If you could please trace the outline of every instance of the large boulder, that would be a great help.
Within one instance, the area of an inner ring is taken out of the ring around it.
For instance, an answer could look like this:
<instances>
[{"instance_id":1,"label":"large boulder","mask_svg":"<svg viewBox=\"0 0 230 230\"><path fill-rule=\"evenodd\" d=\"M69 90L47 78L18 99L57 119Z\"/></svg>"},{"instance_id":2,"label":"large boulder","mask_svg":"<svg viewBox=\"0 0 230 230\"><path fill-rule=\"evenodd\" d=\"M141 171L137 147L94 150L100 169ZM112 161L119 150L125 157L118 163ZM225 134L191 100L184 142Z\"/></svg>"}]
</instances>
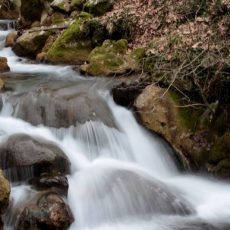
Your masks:
<instances>
[{"instance_id":1,"label":"large boulder","mask_svg":"<svg viewBox=\"0 0 230 230\"><path fill-rule=\"evenodd\" d=\"M72 214L68 206L65 202L60 195L52 192L47 192L43 193L39 193L32 201L25 205L21 212L17 217L16 225L15 230L23 230L27 229L40 230L46 229L47 230L67 230L70 226L74 219Z\"/></svg>"},{"instance_id":2,"label":"large boulder","mask_svg":"<svg viewBox=\"0 0 230 230\"><path fill-rule=\"evenodd\" d=\"M136 216L171 215L187 215L194 214L194 210L189 202L185 200L175 188L168 186L147 174L142 171L128 169L120 167L115 164L97 162L85 171L81 171L76 179L76 182L79 189L75 193L70 195L76 196L76 193L81 203L78 207L82 214L79 218L79 222L88 226L89 228L98 224L111 221L118 221L122 219L131 218L135 219ZM87 216L92 216L90 223L89 222Z\"/></svg>"},{"instance_id":3,"label":"large boulder","mask_svg":"<svg viewBox=\"0 0 230 230\"><path fill-rule=\"evenodd\" d=\"M88 12L93 14L94 15L99 16L97 15L102 15L108 11L112 9L114 1L115 0L87 0L84 5L84 10Z\"/></svg>"},{"instance_id":4,"label":"large boulder","mask_svg":"<svg viewBox=\"0 0 230 230\"><path fill-rule=\"evenodd\" d=\"M42 49L45 44L46 41L50 34L50 32L48 31L36 31L32 32L28 31L18 38L12 49L18 56L24 56L35 57Z\"/></svg>"},{"instance_id":5,"label":"large boulder","mask_svg":"<svg viewBox=\"0 0 230 230\"><path fill-rule=\"evenodd\" d=\"M58 63L77 64L81 64L88 60L89 54L93 48L97 45L101 44L104 40L106 36L106 31L103 25L99 21L92 19L86 19L91 17L89 14L85 19L85 14L84 17L77 19L68 29L64 31L52 45L48 51L47 56L47 60L52 63Z\"/></svg>"},{"instance_id":6,"label":"large boulder","mask_svg":"<svg viewBox=\"0 0 230 230\"><path fill-rule=\"evenodd\" d=\"M197 113L193 114L193 110L189 107L181 108L174 96L171 92L153 85L148 85L143 91L136 99L134 105L136 113L141 124L142 124L147 128L159 134L165 138L171 145L175 149L183 164L186 168L193 169L197 168L196 158L204 149L209 147L207 143L201 139L202 134L196 136L193 128L197 126L198 128L198 121L201 117L201 114Z\"/></svg>"},{"instance_id":7,"label":"large boulder","mask_svg":"<svg viewBox=\"0 0 230 230\"><path fill-rule=\"evenodd\" d=\"M97 76L113 76L125 74L134 70L135 68L135 61L131 59L131 58L127 53L127 46L128 44L126 40L122 39L121 40L115 41L108 40L104 41L103 45L99 47L97 47L90 53L89 58L89 63L81 66L81 71L90 75Z\"/></svg>"},{"instance_id":8,"label":"large boulder","mask_svg":"<svg viewBox=\"0 0 230 230\"><path fill-rule=\"evenodd\" d=\"M0 57L0 72L6 72L10 71L10 69L7 63L7 58L3 57Z\"/></svg>"},{"instance_id":9,"label":"large boulder","mask_svg":"<svg viewBox=\"0 0 230 230\"><path fill-rule=\"evenodd\" d=\"M67 128L71 126L76 126L79 124L83 124L88 121L101 121L108 126L113 127L115 126L113 115L105 102L100 97L95 90L91 87L93 83L85 81L78 83L69 83L64 84L60 82L48 84L44 87L41 87L30 92L19 98L17 105L17 109L14 115L34 125L38 125L42 124L49 127L60 128L62 127Z\"/></svg>"},{"instance_id":10,"label":"large boulder","mask_svg":"<svg viewBox=\"0 0 230 230\"><path fill-rule=\"evenodd\" d=\"M0 148L0 167L4 170L6 175L9 180L14 181L28 180L35 177L39 177L43 175L61 175L69 173L70 169L70 164L67 157L61 149L51 142L38 137L31 137L27 135L23 134L16 134L9 137L5 141L1 143Z\"/></svg>"}]
</instances>

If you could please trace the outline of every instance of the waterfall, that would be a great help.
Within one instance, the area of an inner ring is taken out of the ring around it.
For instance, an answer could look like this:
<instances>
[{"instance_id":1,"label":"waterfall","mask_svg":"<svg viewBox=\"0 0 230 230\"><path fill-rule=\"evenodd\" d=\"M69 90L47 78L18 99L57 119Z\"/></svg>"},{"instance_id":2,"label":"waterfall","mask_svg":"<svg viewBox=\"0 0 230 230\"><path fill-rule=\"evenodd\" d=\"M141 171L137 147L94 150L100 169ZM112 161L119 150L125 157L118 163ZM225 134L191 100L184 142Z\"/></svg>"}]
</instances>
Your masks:
<instances>
[{"instance_id":1,"label":"waterfall","mask_svg":"<svg viewBox=\"0 0 230 230\"><path fill-rule=\"evenodd\" d=\"M75 73L69 66L56 66L40 64L30 64L24 59L20 59L8 48L0 48L0 56L7 57L12 74L19 74L23 73L23 77L11 80L11 86L15 92L2 92L1 96L3 104L0 115L0 142L10 135L21 133L36 137L40 137L53 142L63 150L71 162L71 172L68 177L69 187L67 199L76 221L71 225L70 230L202 230L225 230L230 229L230 184L200 176L181 173L177 168L173 152L167 144L158 137L148 132L137 123L131 111L119 106L114 103L107 86L111 83L106 79L84 78ZM114 125L110 126L104 123L102 119L86 121L70 127L53 128L40 125L36 126L20 119L14 114L20 100L20 96L28 93L30 89L44 86L48 87L50 83L66 87L65 82L69 81L72 86L71 90L78 92L78 88L85 84L91 85L83 91L86 95L90 93L97 97L108 107L110 120L114 120ZM11 201L14 208L24 202L28 197L32 197L35 191L28 185L18 183L12 185ZM0 40L4 41L6 35L12 27L12 22L0 20ZM12 230L16 213L6 213L5 221L7 225L5 229Z\"/></svg>"}]
</instances>

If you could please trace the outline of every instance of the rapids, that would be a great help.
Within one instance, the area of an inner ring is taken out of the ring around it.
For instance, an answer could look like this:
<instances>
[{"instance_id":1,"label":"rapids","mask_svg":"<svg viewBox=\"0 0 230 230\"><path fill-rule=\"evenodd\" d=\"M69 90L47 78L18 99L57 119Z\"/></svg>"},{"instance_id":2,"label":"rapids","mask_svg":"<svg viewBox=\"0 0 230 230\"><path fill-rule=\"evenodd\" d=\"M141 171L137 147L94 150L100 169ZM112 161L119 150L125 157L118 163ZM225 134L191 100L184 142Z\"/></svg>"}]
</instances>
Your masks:
<instances>
[{"instance_id":1,"label":"rapids","mask_svg":"<svg viewBox=\"0 0 230 230\"><path fill-rule=\"evenodd\" d=\"M39 136L54 142L66 153L71 163L71 173L68 177L69 184L68 203L74 215L75 221L69 229L74 230L203 230L225 230L230 229L230 184L201 176L186 174L178 169L174 154L164 141L145 130L136 121L131 111L117 105L113 101L109 93L109 88L113 80L90 78L83 78L72 70L70 66L56 66L30 63L25 59L17 57L9 48L4 48L4 40L7 34L12 28L12 21L0 21L0 55L7 58L11 71L8 78L12 91L1 93L2 105L0 116L0 142L7 136L18 133L28 134L32 136ZM27 93L34 87L46 86L51 82L57 82L61 85L68 82L79 88L79 81L91 86L85 90L86 94L92 92L98 95L106 104L111 112L111 117L115 122L115 126L109 126L98 120L92 120L65 128L53 128L40 125L35 126L18 118L15 114L15 106L12 102L12 97L18 97L22 93ZM13 210L36 192L28 185L18 183L12 185L11 199L12 203L4 218L7 230L14 229L15 214ZM14 80L13 76L20 76Z\"/></svg>"}]
</instances>

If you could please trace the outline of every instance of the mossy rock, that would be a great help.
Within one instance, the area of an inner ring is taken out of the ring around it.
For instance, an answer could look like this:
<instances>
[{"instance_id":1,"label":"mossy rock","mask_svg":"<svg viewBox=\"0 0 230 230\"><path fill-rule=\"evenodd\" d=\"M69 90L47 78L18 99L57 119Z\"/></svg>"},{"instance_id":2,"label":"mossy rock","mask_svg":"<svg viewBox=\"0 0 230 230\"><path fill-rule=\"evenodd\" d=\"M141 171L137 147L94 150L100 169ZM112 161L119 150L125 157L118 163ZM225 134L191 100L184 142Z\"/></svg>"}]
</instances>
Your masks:
<instances>
[{"instance_id":1,"label":"mossy rock","mask_svg":"<svg viewBox=\"0 0 230 230\"><path fill-rule=\"evenodd\" d=\"M90 53L96 45L100 45L104 41L106 34L104 27L101 23L96 20L92 19L93 20L88 20L84 18L79 18L66 30L61 34L48 51L47 57L49 62L56 63L81 64L87 60Z\"/></svg>"},{"instance_id":2,"label":"mossy rock","mask_svg":"<svg viewBox=\"0 0 230 230\"><path fill-rule=\"evenodd\" d=\"M114 0L87 0L83 7L84 10L92 14L97 16L105 14L107 11L111 10L113 6Z\"/></svg>"},{"instance_id":3,"label":"mossy rock","mask_svg":"<svg viewBox=\"0 0 230 230\"><path fill-rule=\"evenodd\" d=\"M54 0L51 4L51 6L54 10L65 13L69 13L71 10L71 6L68 0Z\"/></svg>"},{"instance_id":4,"label":"mossy rock","mask_svg":"<svg viewBox=\"0 0 230 230\"><path fill-rule=\"evenodd\" d=\"M18 56L22 56L35 57L42 49L45 44L48 37L50 36L51 32L49 31L42 31L30 32L28 31L25 33L17 39L15 44L12 49Z\"/></svg>"},{"instance_id":5,"label":"mossy rock","mask_svg":"<svg viewBox=\"0 0 230 230\"><path fill-rule=\"evenodd\" d=\"M51 15L51 20L52 24L57 24L61 23L65 21L65 15L59 12L56 12Z\"/></svg>"},{"instance_id":6,"label":"mossy rock","mask_svg":"<svg viewBox=\"0 0 230 230\"><path fill-rule=\"evenodd\" d=\"M26 20L32 22L36 21L40 21L43 10L45 9L44 4L42 0L21 0L21 16Z\"/></svg>"},{"instance_id":7,"label":"mossy rock","mask_svg":"<svg viewBox=\"0 0 230 230\"><path fill-rule=\"evenodd\" d=\"M9 201L10 191L10 185L9 183L5 178L3 174L2 170L0 170L0 214L4 214L3 213L8 205Z\"/></svg>"},{"instance_id":8,"label":"mossy rock","mask_svg":"<svg viewBox=\"0 0 230 230\"><path fill-rule=\"evenodd\" d=\"M211 149L209 155L209 159L207 160L211 163L215 163L220 162L220 161L225 159L228 158L230 159L230 132L226 132L222 137L218 138L216 142Z\"/></svg>"},{"instance_id":9,"label":"mossy rock","mask_svg":"<svg viewBox=\"0 0 230 230\"><path fill-rule=\"evenodd\" d=\"M126 40L122 39L117 41L106 40L101 47L97 47L90 53L89 58L89 64L82 65L81 68L82 71L85 72L90 75L97 76L111 76L124 74L131 70L133 66L133 65L132 61L128 55L126 55L127 50L127 46L128 44Z\"/></svg>"}]
</instances>

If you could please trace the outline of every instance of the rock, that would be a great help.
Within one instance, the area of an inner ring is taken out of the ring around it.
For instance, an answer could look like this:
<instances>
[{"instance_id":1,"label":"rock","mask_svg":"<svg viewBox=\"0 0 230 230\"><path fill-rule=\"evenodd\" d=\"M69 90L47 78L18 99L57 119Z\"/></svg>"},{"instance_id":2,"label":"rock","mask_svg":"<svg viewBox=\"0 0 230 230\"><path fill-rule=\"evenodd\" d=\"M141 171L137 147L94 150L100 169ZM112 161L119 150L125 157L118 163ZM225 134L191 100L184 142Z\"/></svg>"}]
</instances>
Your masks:
<instances>
[{"instance_id":1,"label":"rock","mask_svg":"<svg viewBox=\"0 0 230 230\"><path fill-rule=\"evenodd\" d=\"M133 106L133 104L136 98L143 90L148 84L148 82L142 82L137 80L130 83L124 82L120 83L122 84L117 85L112 88L112 93L114 101L118 104L126 107Z\"/></svg>"},{"instance_id":2,"label":"rock","mask_svg":"<svg viewBox=\"0 0 230 230\"><path fill-rule=\"evenodd\" d=\"M108 11L112 9L114 1L115 0L87 0L84 5L84 10L94 15L99 16L97 15L102 15Z\"/></svg>"},{"instance_id":3,"label":"rock","mask_svg":"<svg viewBox=\"0 0 230 230\"><path fill-rule=\"evenodd\" d=\"M31 184L37 189L35 190L46 190L48 189L57 192L57 193L62 195L67 196L69 184L68 186L68 179L64 176L60 176L60 175L58 176L43 177L35 178L32 179L28 182Z\"/></svg>"},{"instance_id":4,"label":"rock","mask_svg":"<svg viewBox=\"0 0 230 230\"><path fill-rule=\"evenodd\" d=\"M69 173L70 169L70 164L67 158L62 150L53 143L38 137L31 137L27 135L23 134L16 134L11 136L3 142L0 146L0 167L4 170L6 175L9 180L14 181L26 181L30 179L35 177L39 177L43 175L51 176L52 175L61 175Z\"/></svg>"},{"instance_id":5,"label":"rock","mask_svg":"<svg viewBox=\"0 0 230 230\"><path fill-rule=\"evenodd\" d=\"M49 50L47 54L47 59L52 63L58 63L77 64L81 64L88 60L88 56L91 51L95 46L100 44L104 41L106 34L105 28L101 23L94 19L90 19L85 17L81 17L79 14L79 19L76 20L68 29L63 32L53 44Z\"/></svg>"},{"instance_id":6,"label":"rock","mask_svg":"<svg viewBox=\"0 0 230 230\"><path fill-rule=\"evenodd\" d=\"M71 7L74 9L82 9L83 8L83 4L84 4L86 0L71 0Z\"/></svg>"},{"instance_id":7,"label":"rock","mask_svg":"<svg viewBox=\"0 0 230 230\"><path fill-rule=\"evenodd\" d=\"M71 11L70 2L71 1L65 0L54 0L51 4L51 6L54 10L59 11L65 13L69 13Z\"/></svg>"},{"instance_id":8,"label":"rock","mask_svg":"<svg viewBox=\"0 0 230 230\"><path fill-rule=\"evenodd\" d=\"M90 53L89 58L89 64L87 64L81 65L81 71L90 75L95 76L114 76L119 75L126 74L129 72L133 72L135 68L135 62L129 57L131 56L126 55L127 49L127 41L123 39L116 41L114 41L106 40L101 47L97 47Z\"/></svg>"},{"instance_id":9,"label":"rock","mask_svg":"<svg viewBox=\"0 0 230 230\"><path fill-rule=\"evenodd\" d=\"M36 59L38 62L42 62L46 61L46 54L47 56L46 52L40 52L42 53L38 53L36 57Z\"/></svg>"},{"instance_id":10,"label":"rock","mask_svg":"<svg viewBox=\"0 0 230 230\"><path fill-rule=\"evenodd\" d=\"M63 127L66 128L72 126L76 126L79 124L83 124L88 121L101 121L108 126L115 127L114 119L112 114L106 103L102 100L95 90L93 90L92 83L86 81L79 83L71 83L54 82L38 89L32 91L19 98L17 105L17 110L14 115L34 125L42 124L49 127L59 128Z\"/></svg>"},{"instance_id":11,"label":"rock","mask_svg":"<svg viewBox=\"0 0 230 230\"><path fill-rule=\"evenodd\" d=\"M7 63L7 58L3 57L0 57L0 72L6 72L10 71L10 69Z\"/></svg>"},{"instance_id":12,"label":"rock","mask_svg":"<svg viewBox=\"0 0 230 230\"><path fill-rule=\"evenodd\" d=\"M31 32L27 31L18 38L12 49L18 56L26 56L33 57L40 52L45 44L45 43L51 32L47 31L41 31Z\"/></svg>"},{"instance_id":13,"label":"rock","mask_svg":"<svg viewBox=\"0 0 230 230\"><path fill-rule=\"evenodd\" d=\"M13 47L14 43L15 43L17 36L17 32L16 31L12 31L14 32L10 32L7 36L6 38L5 45L7 47Z\"/></svg>"},{"instance_id":14,"label":"rock","mask_svg":"<svg viewBox=\"0 0 230 230\"><path fill-rule=\"evenodd\" d=\"M172 95L164 90L154 85L150 85L145 88L143 92L139 95L135 101L134 105L136 113L141 124L142 124L147 128L159 134L165 138L171 145L176 151L180 159L183 163L184 167L191 169L191 168L196 169L197 165L195 156L203 151L203 146L197 141L193 137L191 130L189 126L186 122L192 122L192 112L188 114L188 117L184 117L185 115L185 110L179 110L178 103L174 100ZM197 120L201 117L198 115ZM193 123L196 123L195 119Z\"/></svg>"},{"instance_id":15,"label":"rock","mask_svg":"<svg viewBox=\"0 0 230 230\"><path fill-rule=\"evenodd\" d=\"M73 221L73 216L68 205L64 201L61 196L55 193L51 192L47 192L45 193L41 193L37 195L34 199L34 201L32 201L26 205L18 216L15 229L18 230L23 230L27 229L40 230L44 229L49 230L67 230Z\"/></svg>"},{"instance_id":16,"label":"rock","mask_svg":"<svg viewBox=\"0 0 230 230\"><path fill-rule=\"evenodd\" d=\"M2 90L5 86L5 82L0 78L0 90ZM0 106L0 108L1 108L1 107Z\"/></svg>"},{"instance_id":17,"label":"rock","mask_svg":"<svg viewBox=\"0 0 230 230\"><path fill-rule=\"evenodd\" d=\"M226 132L222 137L218 138L216 142L212 147L207 157L208 158L207 163L208 161L207 169L208 167L208 171L217 176L225 179L230 178L230 132Z\"/></svg>"},{"instance_id":18,"label":"rock","mask_svg":"<svg viewBox=\"0 0 230 230\"><path fill-rule=\"evenodd\" d=\"M0 214L3 214L7 207L9 203L10 189L10 185L9 183L5 178L3 174L2 170L0 170Z\"/></svg>"},{"instance_id":19,"label":"rock","mask_svg":"<svg viewBox=\"0 0 230 230\"><path fill-rule=\"evenodd\" d=\"M65 15L61 13L57 12L54 12L51 16L51 21L52 25L61 23L65 21Z\"/></svg>"},{"instance_id":20,"label":"rock","mask_svg":"<svg viewBox=\"0 0 230 230\"><path fill-rule=\"evenodd\" d=\"M81 210L82 215L81 222L83 225L87 225L90 230L93 226L113 220L117 222L122 221L122 219L130 218L134 218L138 216L177 215L193 215L195 212L190 203L182 197L179 191L175 190L175 188L168 186L143 172L143 171L134 170L123 168L119 168L119 166L111 166L111 164L100 164L98 161L97 164L93 165L89 170L83 171L79 174L78 181L83 183L78 183L79 189L76 193L82 203ZM91 215L93 212L93 217L89 223L87 217Z\"/></svg>"},{"instance_id":21,"label":"rock","mask_svg":"<svg viewBox=\"0 0 230 230\"><path fill-rule=\"evenodd\" d=\"M21 9L20 7L21 16L26 20L32 22L36 21L40 21L42 13L45 7L44 5L44 1L40 0L21 0Z\"/></svg>"}]
</instances>

